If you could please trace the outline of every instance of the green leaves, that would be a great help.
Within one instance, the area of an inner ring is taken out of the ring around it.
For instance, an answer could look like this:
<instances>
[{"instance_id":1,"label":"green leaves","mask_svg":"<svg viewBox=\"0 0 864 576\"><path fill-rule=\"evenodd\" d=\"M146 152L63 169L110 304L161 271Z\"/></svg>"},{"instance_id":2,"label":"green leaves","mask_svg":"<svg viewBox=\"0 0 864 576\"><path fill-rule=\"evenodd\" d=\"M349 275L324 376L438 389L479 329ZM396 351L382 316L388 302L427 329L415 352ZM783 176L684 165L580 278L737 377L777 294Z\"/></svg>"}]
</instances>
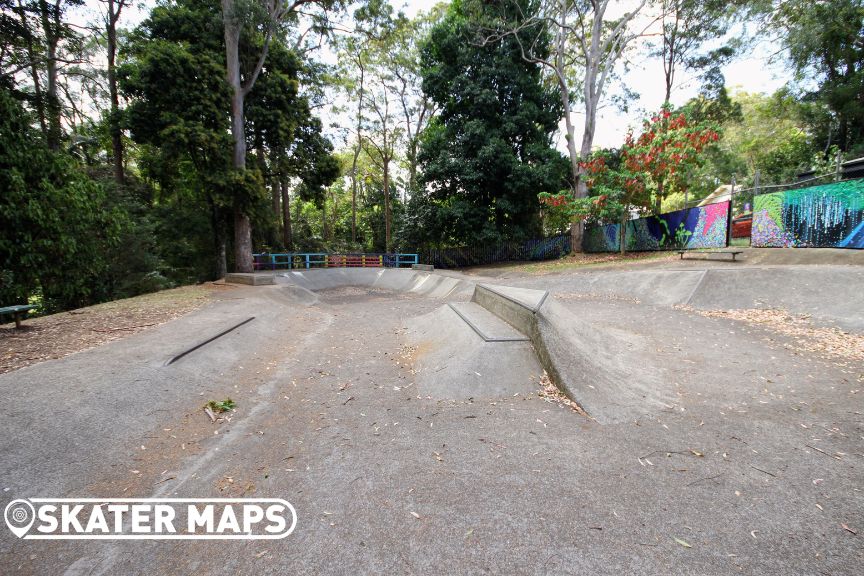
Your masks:
<instances>
[{"instance_id":1,"label":"green leaves","mask_svg":"<svg viewBox=\"0 0 864 576\"><path fill-rule=\"evenodd\" d=\"M0 191L0 259L1 265L0 300L5 304L27 301L30 296L41 292L43 310L50 311L71 308L101 300L110 288L106 276L112 252L116 249L120 230L125 223L124 213L108 208L104 189L88 178L69 156L49 151L29 126L29 119L20 104L13 99L7 90L0 90Z\"/></svg>"},{"instance_id":2,"label":"green leaves","mask_svg":"<svg viewBox=\"0 0 864 576\"><path fill-rule=\"evenodd\" d=\"M440 107L440 115L424 132L419 155L428 202L423 205L425 210L431 210L435 227L428 230L430 242L447 244L484 242L531 237L541 233L537 193L553 193L565 187L566 161L551 145L551 135L556 131L561 109L556 93L543 84L540 66L523 61L516 40L511 35L480 46L476 21L490 19L496 10L477 0L466 0L452 5L445 19L432 29L422 54L423 90ZM518 2L510 7L513 19L528 18L536 7L532 2Z\"/></svg>"}]
</instances>

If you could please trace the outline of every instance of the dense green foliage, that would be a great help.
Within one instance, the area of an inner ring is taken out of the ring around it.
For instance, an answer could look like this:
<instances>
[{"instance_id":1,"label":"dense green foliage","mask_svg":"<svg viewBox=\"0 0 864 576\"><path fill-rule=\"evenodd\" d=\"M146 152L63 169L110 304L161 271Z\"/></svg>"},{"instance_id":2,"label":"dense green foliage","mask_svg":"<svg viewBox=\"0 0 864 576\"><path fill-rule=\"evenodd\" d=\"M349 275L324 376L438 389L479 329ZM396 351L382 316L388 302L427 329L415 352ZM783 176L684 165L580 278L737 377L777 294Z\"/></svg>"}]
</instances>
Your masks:
<instances>
[{"instance_id":1,"label":"dense green foliage","mask_svg":"<svg viewBox=\"0 0 864 576\"><path fill-rule=\"evenodd\" d=\"M25 303L34 296L40 296L44 309L53 310L75 307L103 299L108 295L111 281L108 275L112 262L117 259L121 232L126 224L124 214L109 207L104 190L78 170L73 159L67 155L50 151L30 127L32 119L7 88L0 91L0 202L0 299L4 304Z\"/></svg>"},{"instance_id":2,"label":"dense green foliage","mask_svg":"<svg viewBox=\"0 0 864 576\"><path fill-rule=\"evenodd\" d=\"M783 33L790 60L794 67L799 85L806 101L823 104L830 113L820 118L813 118L819 145L826 148L835 143L842 151L857 154L864 152L864 41L864 3L860 0L828 0L816 2L804 0L791 0L781 4L773 15L773 24Z\"/></svg>"},{"instance_id":3,"label":"dense green foliage","mask_svg":"<svg viewBox=\"0 0 864 576\"><path fill-rule=\"evenodd\" d=\"M557 191L565 186L566 164L561 154L552 147L552 138L561 115L560 103L555 92L542 83L540 65L527 62L521 56L517 38L507 36L481 46L468 14L483 9L483 2L464 0L453 3L445 19L432 30L423 53L423 89L441 108L440 114L424 133L420 157L426 193L415 200L417 210L425 210L424 240L438 244L485 242L536 237L542 232L536 193ZM537 4L526 0L512 9L522 17L529 16Z\"/></svg>"},{"instance_id":4,"label":"dense green foliage","mask_svg":"<svg viewBox=\"0 0 864 576\"><path fill-rule=\"evenodd\" d=\"M600 13L601 3L561 3L556 0L457 0L408 17L389 0L363 0L352 5L326 0L303 2L301 14L258 0L158 0L132 30L123 28L129 1L114 2L114 19L79 0L0 0L0 306L29 301L57 310L218 277L248 258L246 230L250 228L253 251L416 251L425 245L448 246L518 240L566 231L575 212L537 198L562 199L561 191L590 189L581 214L590 218L618 220L638 211L678 209L734 182L738 188L794 181L802 172L833 173L839 161L864 154L864 2L860 0L721 1L669 0L644 3L638 16ZM593 137L605 128L584 123L581 149L571 117L608 103L621 104L648 90L665 94L671 118L686 117L688 127L711 126L721 136L676 159L675 138L646 142L638 163L635 139L590 155ZM766 37L780 49L774 60L785 62L790 81L773 95L725 88L724 66ZM623 66L638 49L657 71L655 86L626 85ZM243 105L237 115L237 78L229 77L226 26L235 27ZM695 81L700 95L682 103L675 90ZM637 26L654 18L657 34L643 35ZM603 37L615 42L592 54L591 47ZM97 22L94 27L80 27L81 14Z\"/></svg>"}]
</instances>

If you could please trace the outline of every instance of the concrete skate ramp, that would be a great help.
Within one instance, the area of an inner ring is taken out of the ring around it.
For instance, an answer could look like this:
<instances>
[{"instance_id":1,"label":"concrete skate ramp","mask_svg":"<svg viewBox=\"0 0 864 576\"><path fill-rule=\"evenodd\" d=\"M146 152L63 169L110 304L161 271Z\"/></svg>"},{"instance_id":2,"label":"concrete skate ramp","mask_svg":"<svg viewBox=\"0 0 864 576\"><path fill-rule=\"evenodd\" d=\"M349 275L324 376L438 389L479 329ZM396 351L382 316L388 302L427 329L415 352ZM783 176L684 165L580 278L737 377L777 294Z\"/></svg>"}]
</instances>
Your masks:
<instances>
[{"instance_id":1,"label":"concrete skate ramp","mask_svg":"<svg viewBox=\"0 0 864 576\"><path fill-rule=\"evenodd\" d=\"M317 304L320 300L319 296L314 292L302 286L289 285L282 287L285 292L291 301L305 305L312 305Z\"/></svg>"},{"instance_id":2,"label":"concrete skate ramp","mask_svg":"<svg viewBox=\"0 0 864 576\"><path fill-rule=\"evenodd\" d=\"M603 321L589 320L574 313L550 297L546 291L510 288L483 284L477 286L473 300L505 320L530 338L540 363L557 386L585 409L587 413L600 423L611 423L632 421L645 414L655 412L670 402L662 373L653 357L656 344L642 335L614 327Z\"/></svg>"},{"instance_id":3,"label":"concrete skate ramp","mask_svg":"<svg viewBox=\"0 0 864 576\"><path fill-rule=\"evenodd\" d=\"M536 348L543 364L558 387L584 408L587 413L601 423L611 423L632 421L645 414L656 412L673 400L667 393L662 372L653 357L656 344L644 335L614 328L601 322L590 322L577 316L559 303L549 299L536 314Z\"/></svg>"},{"instance_id":4,"label":"concrete skate ramp","mask_svg":"<svg viewBox=\"0 0 864 576\"><path fill-rule=\"evenodd\" d=\"M795 313L806 314L851 330L864 331L864 269L858 267L810 266L812 267L719 269L706 270L702 279L689 301L689 305L704 309L779 308Z\"/></svg>"},{"instance_id":5,"label":"concrete skate ramp","mask_svg":"<svg viewBox=\"0 0 864 576\"><path fill-rule=\"evenodd\" d=\"M704 270L641 270L639 271L600 271L568 275L566 285L556 285L555 290L562 292L577 292L604 295L624 296L637 299L642 303L653 305L672 305L685 303L701 280Z\"/></svg>"},{"instance_id":6,"label":"concrete skate ramp","mask_svg":"<svg viewBox=\"0 0 864 576\"><path fill-rule=\"evenodd\" d=\"M734 267L676 270L603 271L567 275L566 282L556 281L550 286L556 291L613 295L638 299L643 304L662 306L675 305L688 305L705 309L782 308L794 313L809 314L818 319L857 331L864 331L864 268L849 266L809 266L805 267Z\"/></svg>"},{"instance_id":7,"label":"concrete skate ramp","mask_svg":"<svg viewBox=\"0 0 864 576\"><path fill-rule=\"evenodd\" d=\"M277 282L301 287L314 292L321 290L351 286L374 288L414 294L416 295L439 299L464 301L470 299L475 285L471 282L460 279L427 272L401 269L341 268L332 269L289 271L277 275Z\"/></svg>"},{"instance_id":8,"label":"concrete skate ramp","mask_svg":"<svg viewBox=\"0 0 864 576\"><path fill-rule=\"evenodd\" d=\"M479 335L449 306L442 306L432 312L411 320L407 336L410 344L413 348L416 395L438 399L497 398L535 392L543 370L529 341L509 341L487 342Z\"/></svg>"}]
</instances>

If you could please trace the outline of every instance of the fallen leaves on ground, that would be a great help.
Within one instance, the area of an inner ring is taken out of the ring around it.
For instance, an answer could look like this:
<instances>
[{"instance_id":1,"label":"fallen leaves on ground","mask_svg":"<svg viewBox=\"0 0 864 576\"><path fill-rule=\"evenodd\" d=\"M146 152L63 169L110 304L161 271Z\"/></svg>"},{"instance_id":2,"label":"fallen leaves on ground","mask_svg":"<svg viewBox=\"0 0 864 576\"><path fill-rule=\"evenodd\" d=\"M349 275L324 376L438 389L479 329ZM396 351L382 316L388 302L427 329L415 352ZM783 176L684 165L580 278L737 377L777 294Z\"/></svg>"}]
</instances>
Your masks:
<instances>
[{"instance_id":1,"label":"fallen leaves on ground","mask_svg":"<svg viewBox=\"0 0 864 576\"><path fill-rule=\"evenodd\" d=\"M700 310L690 307L677 307L706 317L717 318L725 318L763 327L770 330L793 339L797 349L812 352L825 357L841 358L848 360L864 360L864 335L852 333L835 327L820 327L813 324L809 314L793 314L781 309Z\"/></svg>"},{"instance_id":2,"label":"fallen leaves on ground","mask_svg":"<svg viewBox=\"0 0 864 576\"><path fill-rule=\"evenodd\" d=\"M126 299L109 302L81 309L25 320L20 330L14 328L14 323L7 324L0 328L0 374L12 371L50 359L56 359L152 328L199 308L206 303L209 295L217 289L228 290L232 288L214 284L205 284L196 286L187 286Z\"/></svg>"},{"instance_id":3,"label":"fallen leaves on ground","mask_svg":"<svg viewBox=\"0 0 864 576\"><path fill-rule=\"evenodd\" d=\"M540 379L541 390L539 392L539 396L548 402L557 404L563 407L567 407L584 416L588 415L576 402L569 398L554 384L546 371L544 371Z\"/></svg>"}]
</instances>

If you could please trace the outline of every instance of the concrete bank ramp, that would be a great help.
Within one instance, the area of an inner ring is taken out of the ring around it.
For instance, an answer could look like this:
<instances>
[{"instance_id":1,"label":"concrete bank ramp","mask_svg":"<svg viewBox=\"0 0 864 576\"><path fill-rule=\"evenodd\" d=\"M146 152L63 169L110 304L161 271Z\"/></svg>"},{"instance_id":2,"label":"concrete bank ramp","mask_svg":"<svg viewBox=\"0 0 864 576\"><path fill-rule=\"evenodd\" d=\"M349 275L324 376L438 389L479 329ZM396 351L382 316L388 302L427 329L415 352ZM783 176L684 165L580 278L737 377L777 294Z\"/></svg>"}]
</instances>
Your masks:
<instances>
[{"instance_id":1,"label":"concrete bank ramp","mask_svg":"<svg viewBox=\"0 0 864 576\"><path fill-rule=\"evenodd\" d=\"M474 283L462 279L426 272L402 269L340 268L338 269L303 270L287 271L277 275L277 282L301 287L314 292L321 290L351 286L374 288L414 294L420 296L449 300L468 300L473 292Z\"/></svg>"},{"instance_id":2,"label":"concrete bank ramp","mask_svg":"<svg viewBox=\"0 0 864 576\"><path fill-rule=\"evenodd\" d=\"M731 265L722 267L683 269L622 271L599 271L571 274L549 282L555 291L627 297L636 299L643 304L659 306L688 305L703 309L778 308L801 314L809 314L816 318L851 330L864 331L864 268L855 266L759 267Z\"/></svg>"},{"instance_id":3,"label":"concrete bank ramp","mask_svg":"<svg viewBox=\"0 0 864 576\"><path fill-rule=\"evenodd\" d=\"M317 304L320 300L319 296L314 292L304 287L293 285L289 285L280 287L291 301L304 305L312 305Z\"/></svg>"},{"instance_id":4,"label":"concrete bank ramp","mask_svg":"<svg viewBox=\"0 0 864 576\"><path fill-rule=\"evenodd\" d=\"M543 370L534 352L531 342L511 326L474 303L456 306L442 306L427 314L411 319L408 324L407 338L411 347L418 395L438 399L498 398L535 392ZM485 339L482 334L498 339Z\"/></svg>"},{"instance_id":5,"label":"concrete bank ramp","mask_svg":"<svg viewBox=\"0 0 864 576\"><path fill-rule=\"evenodd\" d=\"M589 321L576 315L556 301L549 299L536 314L536 346L544 365L559 388L583 407L588 414L601 423L630 422L648 413L655 413L674 401L668 389L663 373L654 357L656 342L641 334L612 327L605 323Z\"/></svg>"},{"instance_id":6,"label":"concrete bank ramp","mask_svg":"<svg viewBox=\"0 0 864 576\"><path fill-rule=\"evenodd\" d=\"M642 303L652 305L666 305L685 304L699 284L705 271L698 269L688 270L600 271L579 273L567 276L566 284L556 283L556 291L618 296L638 299Z\"/></svg>"},{"instance_id":7,"label":"concrete bank ramp","mask_svg":"<svg viewBox=\"0 0 864 576\"><path fill-rule=\"evenodd\" d=\"M578 316L551 298L547 291L482 284L478 284L472 299L530 338L539 361L557 386L580 405L598 422L607 423L631 421L647 413L656 412L672 399L664 396L663 375L652 360L654 345L648 338L635 333L615 328L601 322L593 322Z\"/></svg>"},{"instance_id":8,"label":"concrete bank ramp","mask_svg":"<svg viewBox=\"0 0 864 576\"><path fill-rule=\"evenodd\" d=\"M831 323L850 330L864 332L864 267L808 266L789 268L774 267L706 270L702 279L689 301L689 305L703 309L778 308L801 314L808 314L817 319Z\"/></svg>"}]
</instances>

